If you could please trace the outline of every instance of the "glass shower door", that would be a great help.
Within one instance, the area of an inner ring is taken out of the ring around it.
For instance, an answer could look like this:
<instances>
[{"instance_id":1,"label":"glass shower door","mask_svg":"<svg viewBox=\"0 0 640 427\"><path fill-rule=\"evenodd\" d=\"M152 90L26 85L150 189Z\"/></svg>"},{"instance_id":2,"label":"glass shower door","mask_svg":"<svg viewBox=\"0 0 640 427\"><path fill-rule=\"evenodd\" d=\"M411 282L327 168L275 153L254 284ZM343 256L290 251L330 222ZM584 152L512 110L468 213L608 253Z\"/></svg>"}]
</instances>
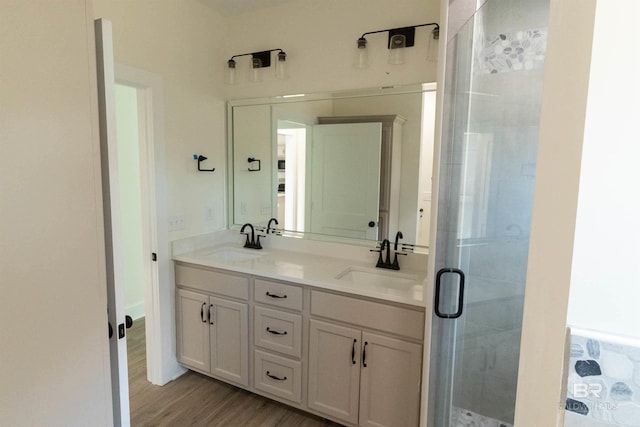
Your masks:
<instances>
[{"instance_id":1,"label":"glass shower door","mask_svg":"<svg viewBox=\"0 0 640 427\"><path fill-rule=\"evenodd\" d=\"M514 415L522 318L534 185L544 57L549 4L547 0L490 0L453 36L448 36L443 123L438 200L436 248L435 252L436 276L432 336L428 423L429 427L512 426Z\"/></svg>"}]
</instances>

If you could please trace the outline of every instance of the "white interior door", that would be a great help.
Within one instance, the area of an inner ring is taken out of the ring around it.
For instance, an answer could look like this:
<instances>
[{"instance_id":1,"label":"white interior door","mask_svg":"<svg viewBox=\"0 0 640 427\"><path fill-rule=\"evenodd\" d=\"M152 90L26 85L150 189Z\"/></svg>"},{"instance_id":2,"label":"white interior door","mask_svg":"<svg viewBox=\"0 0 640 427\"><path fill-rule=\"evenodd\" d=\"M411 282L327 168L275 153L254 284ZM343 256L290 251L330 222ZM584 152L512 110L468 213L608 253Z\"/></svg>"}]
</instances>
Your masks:
<instances>
[{"instance_id":1,"label":"white interior door","mask_svg":"<svg viewBox=\"0 0 640 427\"><path fill-rule=\"evenodd\" d=\"M382 123L317 124L313 128L313 135L311 163L311 203L310 232L356 238L378 239L380 175L380 160L382 133Z\"/></svg>"},{"instance_id":2,"label":"white interior door","mask_svg":"<svg viewBox=\"0 0 640 427\"><path fill-rule=\"evenodd\" d=\"M117 168L118 163L115 115L115 81L112 36L112 27L109 21L101 19L95 21L100 130L100 142L102 165L103 207L104 211L107 272L108 313L110 326L113 332L110 339L112 388L113 399L114 425L130 426L128 380L127 349L125 335L125 320L123 286L122 237L122 230L120 222L119 187Z\"/></svg>"}]
</instances>

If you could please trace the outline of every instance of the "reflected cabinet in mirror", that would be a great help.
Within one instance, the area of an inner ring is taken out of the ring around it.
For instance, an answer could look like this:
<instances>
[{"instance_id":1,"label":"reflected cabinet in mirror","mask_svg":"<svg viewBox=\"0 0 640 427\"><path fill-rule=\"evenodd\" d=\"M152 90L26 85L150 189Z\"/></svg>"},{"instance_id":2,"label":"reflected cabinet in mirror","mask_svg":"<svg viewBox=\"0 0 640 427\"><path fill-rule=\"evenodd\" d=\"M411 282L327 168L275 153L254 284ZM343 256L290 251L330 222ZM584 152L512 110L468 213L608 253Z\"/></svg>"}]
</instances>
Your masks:
<instances>
[{"instance_id":1,"label":"reflected cabinet in mirror","mask_svg":"<svg viewBox=\"0 0 640 427\"><path fill-rule=\"evenodd\" d=\"M306 236L356 239L363 241L394 239L399 230L403 235L403 242L428 247L435 110L435 83L370 90L230 101L228 105L229 163L229 211L230 225L237 226L246 223L265 226L270 218L277 218L280 230Z\"/></svg>"}]
</instances>

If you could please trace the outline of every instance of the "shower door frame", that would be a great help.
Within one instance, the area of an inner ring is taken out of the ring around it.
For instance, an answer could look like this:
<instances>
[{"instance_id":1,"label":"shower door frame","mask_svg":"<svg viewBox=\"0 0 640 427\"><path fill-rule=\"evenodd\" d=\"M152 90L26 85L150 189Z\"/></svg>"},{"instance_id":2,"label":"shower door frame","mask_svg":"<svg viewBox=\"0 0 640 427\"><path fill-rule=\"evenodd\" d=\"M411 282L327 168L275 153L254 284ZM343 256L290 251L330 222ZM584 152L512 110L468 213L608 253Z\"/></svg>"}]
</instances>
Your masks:
<instances>
[{"instance_id":1,"label":"shower door frame","mask_svg":"<svg viewBox=\"0 0 640 427\"><path fill-rule=\"evenodd\" d=\"M452 32L446 27L451 26L455 33L454 37L458 37L458 32L469 19L475 20L475 15L482 7L486 1L481 0L477 2L466 2L476 4L474 9L468 8L462 12L470 15L465 18L459 16L449 19L449 13L448 2L443 2L441 18L444 36L440 39L441 47L439 55L438 76L438 81L443 83L447 65L448 46L451 41ZM425 345L424 354L423 381L423 400L421 425L425 427L434 414L429 414L430 397L428 392L430 387L430 362L440 349L432 328L432 319L428 315L425 330L425 342L431 345ZM428 277L432 278L436 276L436 265L440 265L436 261L438 251L436 247L437 229L437 219L440 185L440 162L434 162L433 179L433 186L434 200L431 207L431 214L434 219L431 224L431 247L428 265ZM445 91L449 89L442 83L438 87L437 96L436 141L434 149L434 159L441 159L441 142L443 130L443 115L445 99ZM426 286L426 313L433 313L434 307L433 295L434 291L434 284L430 281ZM451 332L455 334L456 325L452 321ZM446 394L451 395L451 390L442 390ZM459 13L461 9L457 8L453 13ZM518 374L520 379L524 375ZM516 407L520 404L516 400ZM452 346L451 351L456 352Z\"/></svg>"}]
</instances>

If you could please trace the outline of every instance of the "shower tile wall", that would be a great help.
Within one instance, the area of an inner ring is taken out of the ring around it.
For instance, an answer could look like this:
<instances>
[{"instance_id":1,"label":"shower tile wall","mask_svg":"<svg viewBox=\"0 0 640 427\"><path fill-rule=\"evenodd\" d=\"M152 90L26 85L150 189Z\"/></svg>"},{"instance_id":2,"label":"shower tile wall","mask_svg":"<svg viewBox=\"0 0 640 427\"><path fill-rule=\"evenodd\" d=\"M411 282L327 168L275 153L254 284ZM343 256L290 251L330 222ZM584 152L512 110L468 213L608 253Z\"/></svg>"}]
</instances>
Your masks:
<instances>
[{"instance_id":1,"label":"shower tile wall","mask_svg":"<svg viewBox=\"0 0 640 427\"><path fill-rule=\"evenodd\" d=\"M565 427L610 426L620 426L631 427L640 426L640 341L613 336L595 335L572 329L568 374Z\"/></svg>"}]
</instances>

